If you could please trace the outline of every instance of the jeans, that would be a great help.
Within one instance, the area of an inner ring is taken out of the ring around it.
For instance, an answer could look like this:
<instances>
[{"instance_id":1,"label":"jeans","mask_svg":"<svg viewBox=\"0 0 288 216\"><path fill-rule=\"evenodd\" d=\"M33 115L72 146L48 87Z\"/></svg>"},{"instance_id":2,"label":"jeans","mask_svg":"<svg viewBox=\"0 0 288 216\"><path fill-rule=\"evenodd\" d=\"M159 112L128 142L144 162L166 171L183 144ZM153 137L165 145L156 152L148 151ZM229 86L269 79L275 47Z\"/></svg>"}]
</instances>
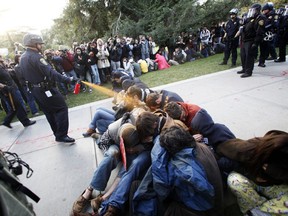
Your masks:
<instances>
[{"instance_id":1,"label":"jeans","mask_svg":"<svg viewBox=\"0 0 288 216\"><path fill-rule=\"evenodd\" d=\"M150 151L144 151L139 154L127 154L127 166L128 170L124 172L123 168L119 171L120 175L123 174L120 181L115 190L110 197L110 198L103 202L102 206L103 208L100 213L102 216L107 209L109 204L110 205L111 205L121 210L122 210L126 201L128 200L129 196L130 188L134 180L141 179L145 174L147 170L151 164L151 160Z\"/></svg>"},{"instance_id":2,"label":"jeans","mask_svg":"<svg viewBox=\"0 0 288 216\"><path fill-rule=\"evenodd\" d=\"M89 128L94 130L97 128L101 135L102 134L107 130L107 129L110 124L115 121L115 112L105 108L97 108L91 123L89 124Z\"/></svg>"},{"instance_id":3,"label":"jeans","mask_svg":"<svg viewBox=\"0 0 288 216\"><path fill-rule=\"evenodd\" d=\"M94 84L101 84L100 76L99 75L98 68L96 64L92 65L91 64L92 79Z\"/></svg>"},{"instance_id":4,"label":"jeans","mask_svg":"<svg viewBox=\"0 0 288 216\"><path fill-rule=\"evenodd\" d=\"M94 189L100 191L104 191L106 187L110 177L112 170L116 168L117 165L120 161L120 150L118 145L114 144L113 146L112 144L104 154L104 158L103 159L96 170L95 171L90 184L93 188Z\"/></svg>"},{"instance_id":5,"label":"jeans","mask_svg":"<svg viewBox=\"0 0 288 216\"><path fill-rule=\"evenodd\" d=\"M77 75L75 71L73 69L70 71L64 73L69 77L74 77L72 78L77 79ZM75 84L70 83L70 91L73 91L75 87Z\"/></svg>"}]
</instances>

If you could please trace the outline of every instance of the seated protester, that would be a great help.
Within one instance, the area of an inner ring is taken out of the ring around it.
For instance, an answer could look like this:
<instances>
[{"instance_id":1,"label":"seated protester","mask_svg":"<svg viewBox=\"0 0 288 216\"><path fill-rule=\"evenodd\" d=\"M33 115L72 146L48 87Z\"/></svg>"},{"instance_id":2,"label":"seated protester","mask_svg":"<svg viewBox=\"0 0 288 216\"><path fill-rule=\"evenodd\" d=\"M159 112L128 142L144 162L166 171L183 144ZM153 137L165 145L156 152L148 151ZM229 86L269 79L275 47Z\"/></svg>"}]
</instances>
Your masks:
<instances>
[{"instance_id":1,"label":"seated protester","mask_svg":"<svg viewBox=\"0 0 288 216\"><path fill-rule=\"evenodd\" d=\"M212 118L206 110L194 104L190 104L182 102L175 102L171 101L165 105L164 110L171 118L175 119L180 120L185 123L185 124L189 129L192 134L200 133L204 137L208 139L208 143L216 150L218 145L228 140L236 138L235 136L224 124L214 123Z\"/></svg>"},{"instance_id":2,"label":"seated protester","mask_svg":"<svg viewBox=\"0 0 288 216\"><path fill-rule=\"evenodd\" d=\"M202 46L201 53L200 51L201 54L204 58L209 57L209 49L208 45L204 44Z\"/></svg>"},{"instance_id":3,"label":"seated protester","mask_svg":"<svg viewBox=\"0 0 288 216\"><path fill-rule=\"evenodd\" d=\"M185 63L186 61L187 53L186 55L185 51L178 47L176 47L174 53L173 51L173 55L172 59L170 59L168 63L171 65L177 65Z\"/></svg>"},{"instance_id":4,"label":"seated protester","mask_svg":"<svg viewBox=\"0 0 288 216\"><path fill-rule=\"evenodd\" d=\"M100 204L104 199L109 197L115 187L115 184L117 184L119 179L115 181L115 183L112 187L112 191L110 189L108 194L102 197L101 192L105 190L110 177L111 173L117 166L120 161L121 163L120 146L120 137L122 137L124 144L131 143L137 143L138 137L135 141L135 130L133 131L130 130L130 125L128 128L128 123L135 124L137 117L142 111L141 109L136 109L130 113L125 116L125 119L120 119L110 124L108 128L100 138L97 144L100 149L104 152L104 157L97 168L94 173L90 184L84 191L77 199L74 203L72 209L71 215L76 215L82 213L85 207L87 206L91 199L93 190L97 190L101 194L95 198L91 200L91 205L95 208L99 208ZM124 172L120 171L117 175L120 179ZM93 209L96 211L99 209Z\"/></svg>"},{"instance_id":5,"label":"seated protester","mask_svg":"<svg viewBox=\"0 0 288 216\"><path fill-rule=\"evenodd\" d=\"M165 90L161 90L160 92L154 92L146 96L146 105L151 109L149 110L154 111L158 109L162 109L163 111L164 106L171 101L181 102L185 102L184 101L177 93Z\"/></svg>"},{"instance_id":6,"label":"seated protester","mask_svg":"<svg viewBox=\"0 0 288 216\"><path fill-rule=\"evenodd\" d=\"M124 163L119 172L118 177L121 176L121 178L115 189L111 195L108 199L102 202L101 209L99 215L111 216L115 216L119 215L120 216L125 214L125 205L129 198L130 187L131 187L133 181L138 179L142 179L144 175L149 167L151 163L150 151L153 146L153 143L139 143L139 138L138 133L135 127L131 123L127 123L123 125L131 124L129 129L133 131L129 134L125 136L128 137L128 141L125 141L126 158L127 162L127 166L126 169ZM122 133L123 138L126 133Z\"/></svg>"},{"instance_id":7,"label":"seated protester","mask_svg":"<svg viewBox=\"0 0 288 216\"><path fill-rule=\"evenodd\" d=\"M161 200L165 200L167 207L165 215L199 215L199 212L205 213L205 215L216 215L221 212L223 197L223 187L220 172L217 163L211 150L205 145L200 143L196 143L193 137L188 131L180 127L172 126L160 134L160 146L158 146L158 154L155 151L152 157L153 164L152 167L152 172L154 183L154 189ZM165 168L166 172L163 172Z\"/></svg>"},{"instance_id":8,"label":"seated protester","mask_svg":"<svg viewBox=\"0 0 288 216\"><path fill-rule=\"evenodd\" d=\"M107 130L109 125L115 121L115 112L111 110L105 108L99 107L101 108L97 108L92 120L86 132L82 134L84 138L85 137L90 137L97 139L101 135Z\"/></svg>"},{"instance_id":9,"label":"seated protester","mask_svg":"<svg viewBox=\"0 0 288 216\"><path fill-rule=\"evenodd\" d=\"M221 146L222 143L228 140L236 138L235 136L230 130L227 126L218 123L214 123L213 119L206 110L194 104L189 104L181 102L170 102L164 107L164 111L173 119L181 120L188 128L189 126L190 133L194 135L198 134L197 141L202 141L212 147L214 151L217 151L218 146ZM224 156L217 160L219 166L224 178L226 179L229 172L230 172L238 166L238 164L232 160Z\"/></svg>"},{"instance_id":10,"label":"seated protester","mask_svg":"<svg viewBox=\"0 0 288 216\"><path fill-rule=\"evenodd\" d=\"M158 65L158 69L161 70L169 68L170 66L166 60L165 57L158 53L157 53L155 57L156 57L155 60L155 61Z\"/></svg>"},{"instance_id":11,"label":"seated protester","mask_svg":"<svg viewBox=\"0 0 288 216\"><path fill-rule=\"evenodd\" d=\"M135 62L132 58L133 61L131 62L133 69L134 76L137 77L141 76L142 74L141 68L139 63Z\"/></svg>"},{"instance_id":12,"label":"seated protester","mask_svg":"<svg viewBox=\"0 0 288 216\"><path fill-rule=\"evenodd\" d=\"M226 156L241 163L242 167L243 168L229 174L228 179L228 186L237 198L238 204L242 213L246 215L288 215L288 132L273 130L268 132L262 137L257 137L246 140L236 139L229 140L218 147L218 153Z\"/></svg>"},{"instance_id":13,"label":"seated protester","mask_svg":"<svg viewBox=\"0 0 288 216\"><path fill-rule=\"evenodd\" d=\"M119 69L115 71L112 71L112 89L114 92L114 98L112 103L116 104L117 94L123 90L122 87L122 82L126 79L134 79L123 69Z\"/></svg>"},{"instance_id":14,"label":"seated protester","mask_svg":"<svg viewBox=\"0 0 288 216\"><path fill-rule=\"evenodd\" d=\"M132 66L133 59L127 59L125 56L122 61L123 66L125 71L132 77L136 76L134 75L133 64Z\"/></svg>"},{"instance_id":15,"label":"seated protester","mask_svg":"<svg viewBox=\"0 0 288 216\"><path fill-rule=\"evenodd\" d=\"M181 172L174 172L173 161L170 165L168 153L164 148L160 146L161 138L162 134L175 134L174 138L171 141L167 140L172 145L175 140L179 139L188 129L184 124L184 123L178 120L174 120L161 110L159 110L153 113L144 112L139 115L136 122L136 126L141 142L149 142L153 141L154 145L151 152L152 162L152 167L150 167L140 185L133 198L133 215L164 215L163 209L169 211L169 214L164 214L167 215L191 215L192 210L189 205L197 205L189 200L192 198L186 199L184 198L188 196L181 196L187 192L196 190L186 190L192 183L183 184L180 180L186 178L173 178L177 173L181 175ZM217 212L221 210L222 198L222 185L221 178L219 174L219 170L217 166L213 155L207 147L199 144L197 147L195 155L191 153L191 156L196 155L197 159L204 167L206 174L202 177L210 179L203 183L205 187L209 187L209 192L206 190L202 197L202 201L196 209L200 211L200 207L204 210L215 207ZM187 132L185 137L189 137L184 143L195 142L192 136ZM178 132L172 133L172 128L182 128L180 136ZM161 204L165 204L164 200L168 201L168 205L171 204L171 208L161 207ZM177 212L175 214L171 213L178 208L181 209L181 213ZM186 188L182 192L180 185L186 185ZM180 143L184 140L179 140L175 143ZM183 204L177 204L176 199ZM188 208L182 206L188 203ZM175 191L173 191L173 186L176 186ZM211 212L215 213L214 208ZM204 214L195 214L198 215L206 215ZM169 181L165 179L169 177ZM197 192L197 196L201 197ZM191 173L192 166L189 172ZM181 163L178 164L180 168Z\"/></svg>"},{"instance_id":16,"label":"seated protester","mask_svg":"<svg viewBox=\"0 0 288 216\"><path fill-rule=\"evenodd\" d=\"M141 71L143 75L144 72L144 74L149 72L148 69L148 64L145 60L141 59L137 62L140 64Z\"/></svg>"}]
</instances>

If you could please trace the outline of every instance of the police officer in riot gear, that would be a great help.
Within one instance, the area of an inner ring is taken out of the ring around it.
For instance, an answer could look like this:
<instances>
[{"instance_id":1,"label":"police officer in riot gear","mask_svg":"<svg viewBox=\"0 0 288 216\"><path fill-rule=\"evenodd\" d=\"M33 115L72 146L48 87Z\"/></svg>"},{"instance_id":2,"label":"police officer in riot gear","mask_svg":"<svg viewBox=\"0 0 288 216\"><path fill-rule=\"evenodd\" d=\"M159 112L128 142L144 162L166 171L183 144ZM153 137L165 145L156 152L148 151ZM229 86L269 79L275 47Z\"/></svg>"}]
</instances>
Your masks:
<instances>
[{"instance_id":1,"label":"police officer in riot gear","mask_svg":"<svg viewBox=\"0 0 288 216\"><path fill-rule=\"evenodd\" d=\"M234 8L230 10L229 15L230 13L230 18L225 25L224 30L225 33L223 39L224 37L225 43L225 48L223 62L219 64L222 65L227 65L228 60L230 56L230 53L232 53L232 67L234 67L236 66L237 56L237 48L239 44L239 37L240 36L236 35L239 30L240 24L240 20L237 16L238 12L238 8Z\"/></svg>"},{"instance_id":2,"label":"police officer in riot gear","mask_svg":"<svg viewBox=\"0 0 288 216\"><path fill-rule=\"evenodd\" d=\"M42 52L42 46L44 43L42 39L39 35L29 33L24 36L23 41L27 49L22 56L20 62L20 66L22 69L23 77L27 83L27 84L35 99L43 111L47 119L54 134L56 141L61 142L75 142L75 140L67 135L68 133L69 122L68 117L68 108L63 97L56 87L54 82L63 82L70 83L73 78L69 78L60 74L51 67L46 61L40 53Z\"/></svg>"},{"instance_id":3,"label":"police officer in riot gear","mask_svg":"<svg viewBox=\"0 0 288 216\"><path fill-rule=\"evenodd\" d=\"M277 59L277 56L275 48L274 39L274 35L276 34L278 22L278 15L275 14L273 3L270 2L265 4L262 8L262 14L266 17L265 24L265 35L263 40L260 44L260 51L259 62L258 66L261 67L266 67L265 63L265 59L267 59L269 55L270 52L272 59Z\"/></svg>"},{"instance_id":4,"label":"police officer in riot gear","mask_svg":"<svg viewBox=\"0 0 288 216\"><path fill-rule=\"evenodd\" d=\"M2 124L3 125L9 128L13 128L10 124L16 114L17 117L24 127L27 127L36 123L36 121L29 120L29 119L25 110L18 98L20 98L18 96L20 93L16 84L13 80L3 62L2 56L0 54L0 97L5 104L10 106L7 110L7 115L6 115Z\"/></svg>"},{"instance_id":5,"label":"police officer in riot gear","mask_svg":"<svg viewBox=\"0 0 288 216\"><path fill-rule=\"evenodd\" d=\"M254 3L250 8L248 12L247 18L245 22L243 27L242 38L243 44L241 48L241 54L242 70L237 72L238 74L242 74L240 78L244 78L252 76L252 74L254 67L254 63L255 51L260 43L263 39L264 38L265 28L264 26L265 22L265 18L261 13L261 5L257 3Z\"/></svg>"},{"instance_id":6,"label":"police officer in riot gear","mask_svg":"<svg viewBox=\"0 0 288 216\"><path fill-rule=\"evenodd\" d=\"M279 49L279 55L278 59L274 60L274 62L285 62L286 60L286 45L288 42L288 6L287 4L285 8L280 8L277 13L279 17L278 33Z\"/></svg>"}]
</instances>

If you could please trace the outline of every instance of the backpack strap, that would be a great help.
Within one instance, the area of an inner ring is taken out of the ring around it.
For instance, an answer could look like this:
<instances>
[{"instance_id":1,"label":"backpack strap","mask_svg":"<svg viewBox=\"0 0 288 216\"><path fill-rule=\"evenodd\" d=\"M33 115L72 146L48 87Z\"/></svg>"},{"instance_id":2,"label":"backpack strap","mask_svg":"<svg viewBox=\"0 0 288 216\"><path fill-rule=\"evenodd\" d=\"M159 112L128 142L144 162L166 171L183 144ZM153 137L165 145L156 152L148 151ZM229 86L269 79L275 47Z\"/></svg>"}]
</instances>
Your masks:
<instances>
[{"instance_id":1,"label":"backpack strap","mask_svg":"<svg viewBox=\"0 0 288 216\"><path fill-rule=\"evenodd\" d=\"M14 190L23 192L23 193L29 197L37 203L39 202L40 198L29 189L23 185L16 179L10 176L5 172L4 167L1 162L0 164L0 180L4 180L2 181L9 183Z\"/></svg>"}]
</instances>

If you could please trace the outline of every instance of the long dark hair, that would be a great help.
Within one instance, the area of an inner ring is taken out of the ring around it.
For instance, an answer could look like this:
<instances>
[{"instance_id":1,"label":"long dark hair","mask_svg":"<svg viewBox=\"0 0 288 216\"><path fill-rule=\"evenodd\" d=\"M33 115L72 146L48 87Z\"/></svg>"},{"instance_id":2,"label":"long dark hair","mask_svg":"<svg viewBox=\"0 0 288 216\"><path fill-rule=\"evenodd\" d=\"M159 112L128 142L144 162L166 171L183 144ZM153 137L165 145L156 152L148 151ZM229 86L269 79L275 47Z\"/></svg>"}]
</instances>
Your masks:
<instances>
[{"instance_id":1,"label":"long dark hair","mask_svg":"<svg viewBox=\"0 0 288 216\"><path fill-rule=\"evenodd\" d=\"M288 171L288 133L281 131L273 130L264 135L264 137L260 139L260 143L255 150L255 154L249 163L249 171L257 177L263 175L269 179L270 177L274 179L276 176L270 176L263 168L264 164L272 165L275 167L281 167L279 169Z\"/></svg>"}]
</instances>

